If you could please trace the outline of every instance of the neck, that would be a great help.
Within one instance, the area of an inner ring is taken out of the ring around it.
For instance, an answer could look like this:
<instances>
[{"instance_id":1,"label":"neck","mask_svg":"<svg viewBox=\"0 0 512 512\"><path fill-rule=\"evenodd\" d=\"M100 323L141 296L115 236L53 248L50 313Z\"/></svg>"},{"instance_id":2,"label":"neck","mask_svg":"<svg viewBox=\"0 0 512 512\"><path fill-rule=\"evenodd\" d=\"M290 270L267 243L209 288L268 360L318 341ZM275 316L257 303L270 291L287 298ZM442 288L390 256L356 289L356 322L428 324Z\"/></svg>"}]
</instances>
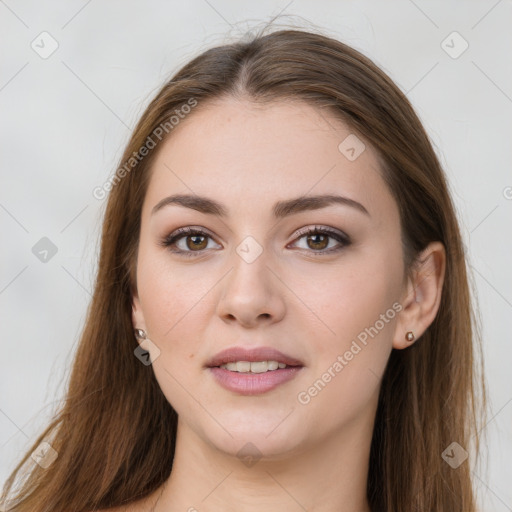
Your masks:
<instances>
[{"instance_id":1,"label":"neck","mask_svg":"<svg viewBox=\"0 0 512 512\"><path fill-rule=\"evenodd\" d=\"M371 512L366 497L369 453L373 427L373 418L359 418L341 432L334 432L329 439L322 438L321 442L296 449L293 454L283 455L278 458L251 460L242 460L235 454L226 454L196 435L186 424L179 422L172 473L165 486L154 512L169 510L216 512L258 512L264 510L269 512L286 510L300 512L305 510L317 512L330 512L334 510L346 512Z\"/></svg>"}]
</instances>

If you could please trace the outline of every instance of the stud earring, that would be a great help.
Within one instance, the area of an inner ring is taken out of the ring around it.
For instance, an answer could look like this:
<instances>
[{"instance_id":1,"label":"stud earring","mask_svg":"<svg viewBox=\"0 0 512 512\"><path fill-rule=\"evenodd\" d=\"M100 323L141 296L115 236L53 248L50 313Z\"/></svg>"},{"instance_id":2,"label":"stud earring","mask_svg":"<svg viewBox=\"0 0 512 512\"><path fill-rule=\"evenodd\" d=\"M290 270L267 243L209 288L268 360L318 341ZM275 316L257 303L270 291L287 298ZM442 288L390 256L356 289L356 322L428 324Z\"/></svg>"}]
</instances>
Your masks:
<instances>
[{"instance_id":1,"label":"stud earring","mask_svg":"<svg viewBox=\"0 0 512 512\"><path fill-rule=\"evenodd\" d=\"M406 333L405 337L408 342L410 342L414 341L415 337L413 332L411 331L410 331Z\"/></svg>"},{"instance_id":2,"label":"stud earring","mask_svg":"<svg viewBox=\"0 0 512 512\"><path fill-rule=\"evenodd\" d=\"M146 335L145 331L141 329L134 329L134 333L136 338L139 339L146 339L147 336Z\"/></svg>"}]
</instances>

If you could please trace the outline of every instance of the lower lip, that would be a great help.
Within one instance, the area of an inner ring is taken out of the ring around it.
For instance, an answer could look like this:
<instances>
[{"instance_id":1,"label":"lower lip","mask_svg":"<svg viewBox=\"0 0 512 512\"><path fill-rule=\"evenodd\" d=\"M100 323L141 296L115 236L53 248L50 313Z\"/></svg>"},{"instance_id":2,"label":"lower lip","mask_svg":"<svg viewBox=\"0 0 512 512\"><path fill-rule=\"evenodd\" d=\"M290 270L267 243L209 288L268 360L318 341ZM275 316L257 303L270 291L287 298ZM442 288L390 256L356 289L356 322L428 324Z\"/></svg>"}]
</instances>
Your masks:
<instances>
[{"instance_id":1,"label":"lower lip","mask_svg":"<svg viewBox=\"0 0 512 512\"><path fill-rule=\"evenodd\" d=\"M303 367L299 366L267 371L263 373L245 373L235 372L222 368L217 367L209 368L214 377L221 386L226 389L233 392L245 395L255 395L264 393L272 390L294 378Z\"/></svg>"}]
</instances>

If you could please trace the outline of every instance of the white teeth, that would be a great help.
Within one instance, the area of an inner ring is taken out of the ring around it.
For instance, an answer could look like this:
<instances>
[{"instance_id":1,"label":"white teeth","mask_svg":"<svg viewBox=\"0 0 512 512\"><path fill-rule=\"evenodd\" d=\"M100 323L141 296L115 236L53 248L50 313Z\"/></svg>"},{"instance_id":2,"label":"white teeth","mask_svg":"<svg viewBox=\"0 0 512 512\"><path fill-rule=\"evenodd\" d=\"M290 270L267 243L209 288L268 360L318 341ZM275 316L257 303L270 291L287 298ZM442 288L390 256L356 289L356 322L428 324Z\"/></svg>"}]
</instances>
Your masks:
<instances>
[{"instance_id":1,"label":"white teeth","mask_svg":"<svg viewBox=\"0 0 512 512\"><path fill-rule=\"evenodd\" d=\"M285 368L286 364L282 363L272 360L268 361L252 362L245 361L231 362L220 365L220 368L226 369L230 371L234 371L242 373L263 373L269 371L273 371L279 369Z\"/></svg>"},{"instance_id":2,"label":"white teeth","mask_svg":"<svg viewBox=\"0 0 512 512\"><path fill-rule=\"evenodd\" d=\"M268 366L268 370L274 370L278 369L279 365L279 363L275 361L269 361L267 362ZM284 368L286 365L285 366L282 362L281 365L282 363Z\"/></svg>"},{"instance_id":3,"label":"white teeth","mask_svg":"<svg viewBox=\"0 0 512 512\"><path fill-rule=\"evenodd\" d=\"M251 362L250 367L252 373L263 373L267 371L268 371L268 364L265 360L261 362Z\"/></svg>"},{"instance_id":4,"label":"white teeth","mask_svg":"<svg viewBox=\"0 0 512 512\"><path fill-rule=\"evenodd\" d=\"M251 369L251 363L246 361L240 361L235 363L236 367L236 371L241 372L249 372Z\"/></svg>"}]
</instances>

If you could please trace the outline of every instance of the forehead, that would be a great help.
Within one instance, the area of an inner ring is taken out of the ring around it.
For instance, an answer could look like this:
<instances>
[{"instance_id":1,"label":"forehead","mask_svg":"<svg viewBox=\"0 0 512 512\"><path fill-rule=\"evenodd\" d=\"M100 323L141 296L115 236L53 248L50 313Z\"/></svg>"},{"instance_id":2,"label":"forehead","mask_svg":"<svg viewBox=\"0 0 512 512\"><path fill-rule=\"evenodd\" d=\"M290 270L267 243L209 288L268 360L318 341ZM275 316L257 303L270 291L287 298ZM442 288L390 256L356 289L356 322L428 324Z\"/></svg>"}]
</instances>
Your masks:
<instances>
[{"instance_id":1,"label":"forehead","mask_svg":"<svg viewBox=\"0 0 512 512\"><path fill-rule=\"evenodd\" d=\"M318 194L337 193L363 203L372 215L379 216L379 209L394 208L393 200L381 176L377 156L372 147L332 113L301 101L280 101L262 105L246 100L226 98L198 105L192 113L178 124L164 142L154 163L146 200L148 209L167 195L174 193L196 194L215 198L237 212L242 208L270 207L279 199ZM353 159L354 152L346 154L347 145L355 148L357 158Z\"/></svg>"}]
</instances>

